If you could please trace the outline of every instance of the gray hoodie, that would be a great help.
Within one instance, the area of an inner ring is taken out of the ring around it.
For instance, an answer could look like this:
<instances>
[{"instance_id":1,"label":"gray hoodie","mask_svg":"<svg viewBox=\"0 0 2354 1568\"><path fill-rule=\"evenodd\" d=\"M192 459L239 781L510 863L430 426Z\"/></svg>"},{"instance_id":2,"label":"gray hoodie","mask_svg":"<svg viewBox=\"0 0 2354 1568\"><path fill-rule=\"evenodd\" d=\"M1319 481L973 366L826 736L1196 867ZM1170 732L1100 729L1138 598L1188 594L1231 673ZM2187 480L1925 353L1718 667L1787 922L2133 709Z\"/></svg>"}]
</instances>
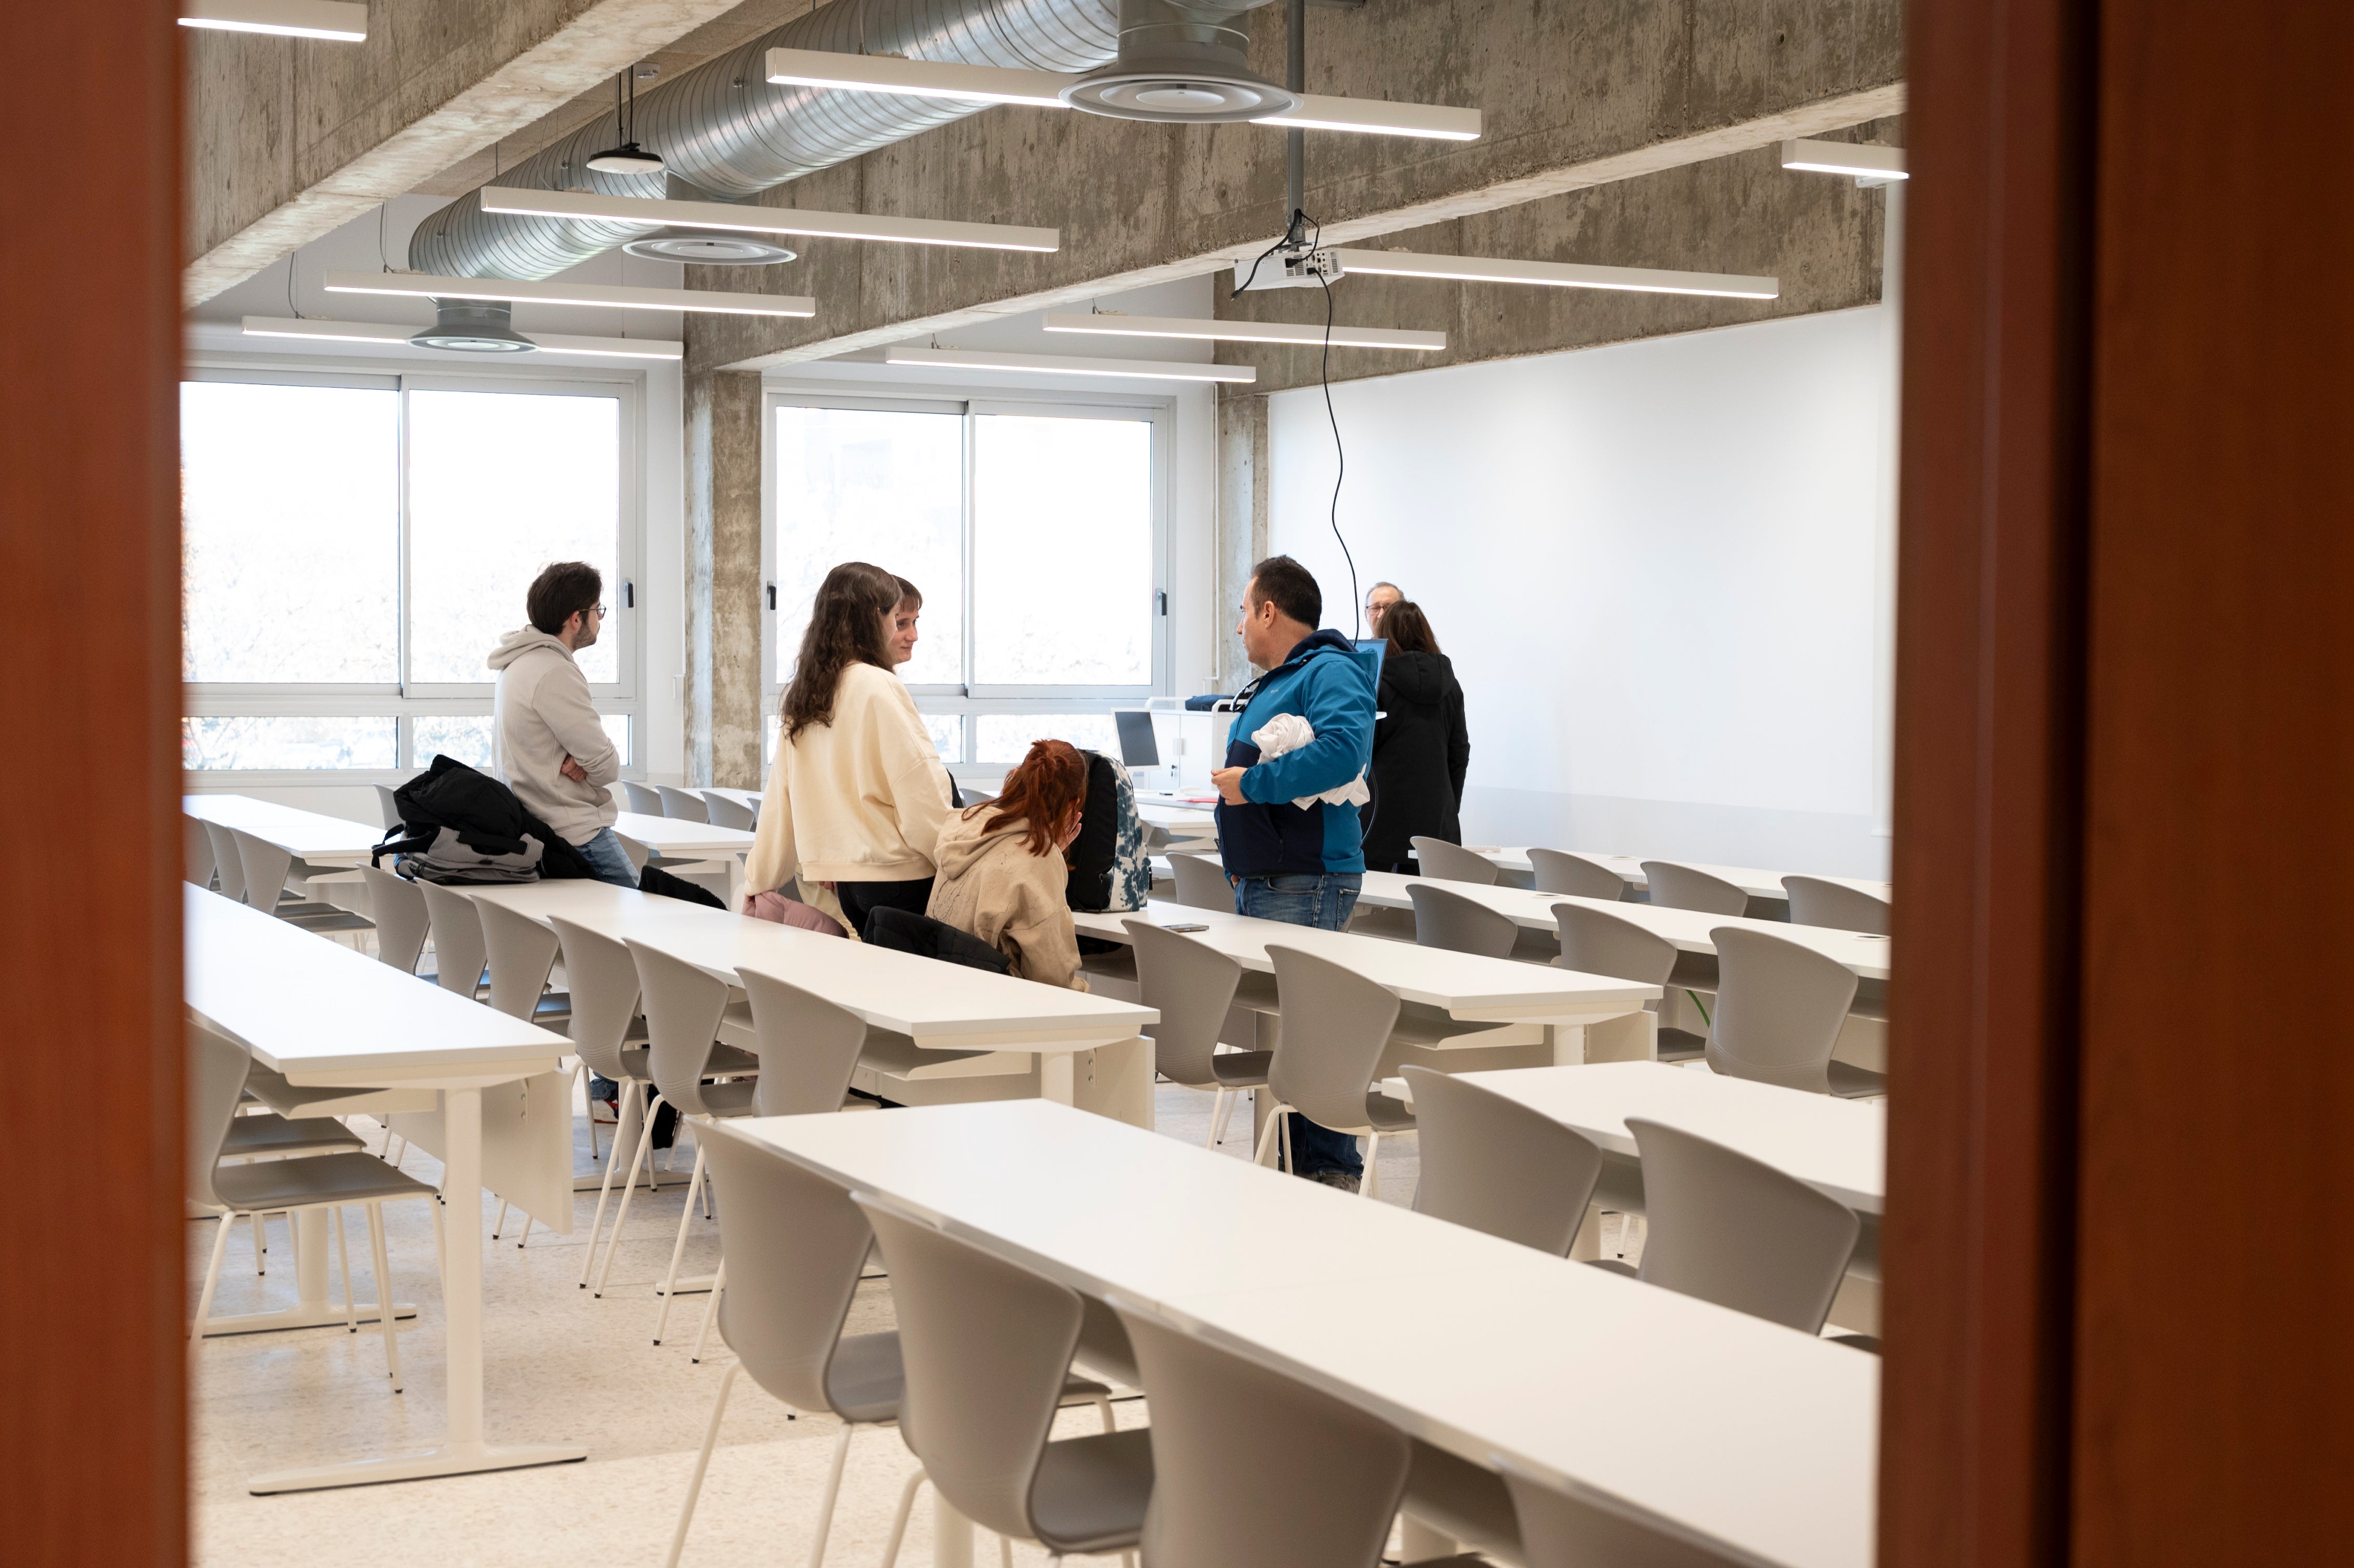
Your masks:
<instances>
[{"instance_id":1,"label":"gray hoodie","mask_svg":"<svg viewBox=\"0 0 2354 1568\"><path fill-rule=\"evenodd\" d=\"M620 758L591 702L588 683L567 648L556 637L528 626L506 634L485 661L497 674L494 701L493 771L514 790L525 808L568 842L581 845L615 821L618 812L605 786L619 779ZM559 771L567 754L587 772L588 782L576 782Z\"/></svg>"}]
</instances>

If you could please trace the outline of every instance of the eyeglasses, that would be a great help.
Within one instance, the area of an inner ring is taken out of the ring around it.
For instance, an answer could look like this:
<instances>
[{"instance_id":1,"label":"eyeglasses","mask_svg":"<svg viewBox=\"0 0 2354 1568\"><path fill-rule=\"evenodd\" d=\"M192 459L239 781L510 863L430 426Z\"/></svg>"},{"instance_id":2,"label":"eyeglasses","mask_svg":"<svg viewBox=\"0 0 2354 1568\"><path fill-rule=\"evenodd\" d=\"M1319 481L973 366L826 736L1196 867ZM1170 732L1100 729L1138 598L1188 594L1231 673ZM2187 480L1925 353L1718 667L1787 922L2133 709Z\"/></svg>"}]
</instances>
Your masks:
<instances>
[{"instance_id":1,"label":"eyeglasses","mask_svg":"<svg viewBox=\"0 0 2354 1568\"><path fill-rule=\"evenodd\" d=\"M591 607L591 612L601 617L607 612L607 607L600 603Z\"/></svg>"}]
</instances>

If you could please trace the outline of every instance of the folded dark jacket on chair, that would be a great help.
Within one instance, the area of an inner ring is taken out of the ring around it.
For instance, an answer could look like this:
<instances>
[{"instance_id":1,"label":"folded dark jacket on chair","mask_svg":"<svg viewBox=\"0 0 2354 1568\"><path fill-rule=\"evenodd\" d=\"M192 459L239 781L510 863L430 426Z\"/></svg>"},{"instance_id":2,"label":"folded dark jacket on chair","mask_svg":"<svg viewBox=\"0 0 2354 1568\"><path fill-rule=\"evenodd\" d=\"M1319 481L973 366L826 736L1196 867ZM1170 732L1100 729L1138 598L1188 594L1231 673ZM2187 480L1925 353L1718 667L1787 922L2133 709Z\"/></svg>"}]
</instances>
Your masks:
<instances>
[{"instance_id":1,"label":"folded dark jacket on chair","mask_svg":"<svg viewBox=\"0 0 2354 1568\"><path fill-rule=\"evenodd\" d=\"M869 944L1002 974L1010 973L1010 961L995 947L944 922L885 906L870 910L862 938Z\"/></svg>"}]
</instances>

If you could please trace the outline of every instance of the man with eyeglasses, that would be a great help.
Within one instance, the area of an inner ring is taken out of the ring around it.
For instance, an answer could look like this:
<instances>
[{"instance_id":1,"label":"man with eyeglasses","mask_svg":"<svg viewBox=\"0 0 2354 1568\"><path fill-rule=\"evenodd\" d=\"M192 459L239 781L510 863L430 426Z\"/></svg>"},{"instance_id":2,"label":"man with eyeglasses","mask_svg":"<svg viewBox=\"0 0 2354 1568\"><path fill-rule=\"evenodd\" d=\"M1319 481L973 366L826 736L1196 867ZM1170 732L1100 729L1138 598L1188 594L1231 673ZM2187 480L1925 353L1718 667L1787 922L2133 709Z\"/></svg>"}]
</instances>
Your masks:
<instances>
[{"instance_id":1,"label":"man with eyeglasses","mask_svg":"<svg viewBox=\"0 0 2354 1568\"><path fill-rule=\"evenodd\" d=\"M600 573L586 562L558 562L545 567L526 594L529 626L505 634L485 662L497 673L494 700L493 770L514 792L526 809L582 853L602 880L634 888L639 880L612 827L619 814L608 788L620 774L620 756L591 702L589 685L573 655L597 641L604 613Z\"/></svg>"},{"instance_id":2,"label":"man with eyeglasses","mask_svg":"<svg viewBox=\"0 0 2354 1568\"><path fill-rule=\"evenodd\" d=\"M1404 596L1395 584L1380 580L1368 591L1363 608L1366 619L1367 638L1383 637L1383 619L1391 606L1402 601Z\"/></svg>"}]
</instances>

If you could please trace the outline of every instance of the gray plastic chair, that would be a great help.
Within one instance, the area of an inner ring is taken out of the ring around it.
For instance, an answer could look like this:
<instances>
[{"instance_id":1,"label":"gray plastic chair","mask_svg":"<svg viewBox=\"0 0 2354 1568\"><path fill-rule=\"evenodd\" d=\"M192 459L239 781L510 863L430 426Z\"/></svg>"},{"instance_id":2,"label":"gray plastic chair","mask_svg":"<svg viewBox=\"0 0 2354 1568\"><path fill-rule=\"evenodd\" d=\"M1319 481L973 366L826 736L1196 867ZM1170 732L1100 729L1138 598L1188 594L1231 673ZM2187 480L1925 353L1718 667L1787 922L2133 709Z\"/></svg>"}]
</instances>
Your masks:
<instances>
[{"instance_id":1,"label":"gray plastic chair","mask_svg":"<svg viewBox=\"0 0 2354 1568\"><path fill-rule=\"evenodd\" d=\"M1281 1037L1269 1069L1269 1085L1278 1100L1261 1138L1256 1160L1263 1165L1288 1111L1296 1111L1331 1131L1369 1137L1360 1195L1378 1195L1376 1156L1382 1135L1413 1132L1416 1121L1409 1108L1373 1087L1374 1075L1402 1005L1394 993L1349 969L1298 949L1269 944L1267 950L1274 967L1283 1024ZM1284 1164L1291 1166L1287 1137Z\"/></svg>"},{"instance_id":2,"label":"gray plastic chair","mask_svg":"<svg viewBox=\"0 0 2354 1568\"><path fill-rule=\"evenodd\" d=\"M1712 1070L1724 1075L1844 1097L1863 1097L1886 1093L1886 1075L1831 1059L1831 1054L1859 984L1856 974L1833 959L1789 939L1738 927L1719 927L1710 934L1717 951L1719 989L1706 1058Z\"/></svg>"},{"instance_id":3,"label":"gray plastic chair","mask_svg":"<svg viewBox=\"0 0 2354 1568\"><path fill-rule=\"evenodd\" d=\"M472 900L482 929L490 977L488 1004L507 1015L560 1031L570 1016L569 995L548 992L548 982L560 951L559 940L551 929L493 901Z\"/></svg>"},{"instance_id":4,"label":"gray plastic chair","mask_svg":"<svg viewBox=\"0 0 2354 1568\"><path fill-rule=\"evenodd\" d=\"M1420 1179L1413 1207L1417 1212L1560 1256L1567 1257L1585 1216L1606 1161L1602 1150L1585 1136L1553 1119L1482 1086L1419 1065L1405 1065L1419 1133Z\"/></svg>"},{"instance_id":5,"label":"gray plastic chair","mask_svg":"<svg viewBox=\"0 0 2354 1568\"><path fill-rule=\"evenodd\" d=\"M1581 905L1560 904L1553 906L1561 948L1560 966L1568 969L1666 987L1670 982L1679 960L1679 950L1667 939L1621 916ZM1701 1059L1706 1052L1706 1036L1662 1025L1656 1030L1655 1060L1672 1063Z\"/></svg>"},{"instance_id":6,"label":"gray plastic chair","mask_svg":"<svg viewBox=\"0 0 2354 1568\"><path fill-rule=\"evenodd\" d=\"M1595 860L1571 853L1533 847L1527 851L1532 866L1532 888L1538 892L1615 902L1626 899L1629 885L1615 871Z\"/></svg>"},{"instance_id":7,"label":"gray plastic chair","mask_svg":"<svg viewBox=\"0 0 2354 1568\"><path fill-rule=\"evenodd\" d=\"M1847 930L1882 936L1889 935L1892 912L1889 902L1861 890L1822 878L1795 874L1784 876L1783 885L1789 900L1789 917L1792 924Z\"/></svg>"},{"instance_id":8,"label":"gray plastic chair","mask_svg":"<svg viewBox=\"0 0 2354 1568\"><path fill-rule=\"evenodd\" d=\"M716 1119L756 1115L758 1058L740 1049L719 1044L723 1029L748 1041L754 1037L754 1023L747 1002L731 1001L729 983L670 955L631 939L625 943L638 971L651 1044L649 1064L658 1094L639 1140L642 1154L650 1144L653 1113L665 1100L704 1128ZM662 1295L663 1301L652 1342L660 1345L675 1294L678 1268L705 1169L706 1142L698 1129L695 1159ZM628 1192L606 1262L608 1273L619 1242L628 1201ZM732 1081L708 1084L705 1079L725 1075ZM631 1178L633 1182L638 1160L631 1160Z\"/></svg>"},{"instance_id":9,"label":"gray plastic chair","mask_svg":"<svg viewBox=\"0 0 2354 1568\"><path fill-rule=\"evenodd\" d=\"M1853 1211L1790 1175L1695 1134L1643 1118L1628 1118L1642 1164L1648 1228L1638 1277L1643 1281L1813 1334L1820 1331L1856 1245L1861 1223Z\"/></svg>"},{"instance_id":10,"label":"gray plastic chair","mask_svg":"<svg viewBox=\"0 0 2354 1568\"><path fill-rule=\"evenodd\" d=\"M1484 857L1444 840L1416 835L1410 840L1422 877L1495 886L1500 879L1500 868Z\"/></svg>"},{"instance_id":11,"label":"gray plastic chair","mask_svg":"<svg viewBox=\"0 0 2354 1568\"><path fill-rule=\"evenodd\" d=\"M1405 1488L1412 1455L1408 1438L1386 1421L1114 1301L1135 1353L1150 1414L1151 1497L1141 1536L1146 1563L1247 1568L1377 1568Z\"/></svg>"},{"instance_id":12,"label":"gray plastic chair","mask_svg":"<svg viewBox=\"0 0 2354 1568\"><path fill-rule=\"evenodd\" d=\"M372 929L372 923L366 917L329 903L311 901L287 889L296 861L291 851L238 829L229 832L237 845L249 905L303 928L323 934L347 933ZM279 890L274 898L266 889Z\"/></svg>"},{"instance_id":13,"label":"gray plastic chair","mask_svg":"<svg viewBox=\"0 0 2354 1568\"><path fill-rule=\"evenodd\" d=\"M658 816L665 814L662 798L655 787L624 779L619 781L629 811L638 814Z\"/></svg>"},{"instance_id":14,"label":"gray plastic chair","mask_svg":"<svg viewBox=\"0 0 2354 1568\"><path fill-rule=\"evenodd\" d=\"M184 814L184 880L197 886L209 889L213 885L216 874L216 862L211 835L201 820Z\"/></svg>"},{"instance_id":15,"label":"gray plastic chair","mask_svg":"<svg viewBox=\"0 0 2354 1568\"><path fill-rule=\"evenodd\" d=\"M223 1210L191 1331L191 1356L201 1347L230 1229L238 1217L326 1207L336 1243L349 1331L358 1331L339 1208L345 1203L362 1204L367 1211L378 1302L387 1304L377 1313L394 1393L402 1388L382 1214L385 1202L419 1197L432 1203L438 1229L440 1219L436 1191L366 1153L345 1151L292 1159L269 1159L248 1163L222 1162L252 1059L240 1045L201 1027L189 1032L186 1096L186 1196L196 1204Z\"/></svg>"},{"instance_id":16,"label":"gray plastic chair","mask_svg":"<svg viewBox=\"0 0 2354 1568\"><path fill-rule=\"evenodd\" d=\"M1649 900L1655 906L1733 916L1742 916L1747 908L1748 895L1743 888L1711 874L1674 863L1644 860L1640 864L1648 882Z\"/></svg>"},{"instance_id":17,"label":"gray plastic chair","mask_svg":"<svg viewBox=\"0 0 2354 1568\"><path fill-rule=\"evenodd\" d=\"M1519 938L1519 927L1511 917L1440 886L1426 885L1426 879L1417 879L1407 890L1413 904L1417 945L1491 958L1509 958Z\"/></svg>"},{"instance_id":18,"label":"gray plastic chair","mask_svg":"<svg viewBox=\"0 0 2354 1568\"><path fill-rule=\"evenodd\" d=\"M672 819L705 823L709 821L709 813L703 796L687 790L668 786L657 785L655 791L662 804L662 814Z\"/></svg>"},{"instance_id":19,"label":"gray plastic chair","mask_svg":"<svg viewBox=\"0 0 2354 1568\"><path fill-rule=\"evenodd\" d=\"M488 960L487 944L477 906L470 897L453 888L423 880L416 883L427 903L437 963L436 980L442 989L471 999L478 996Z\"/></svg>"},{"instance_id":20,"label":"gray plastic chair","mask_svg":"<svg viewBox=\"0 0 2354 1568\"><path fill-rule=\"evenodd\" d=\"M1514 1507L1525 1568L1729 1568L1741 1560L1717 1553L1555 1489L1551 1484L1507 1464L1499 1465Z\"/></svg>"},{"instance_id":21,"label":"gray plastic chair","mask_svg":"<svg viewBox=\"0 0 2354 1568\"><path fill-rule=\"evenodd\" d=\"M561 917L550 918L562 954L573 1006L567 1028L578 1058L593 1073L619 1085L619 1119L600 1189L578 1286L588 1287L614 1173L625 1147L635 1147L631 1134L652 1120L647 1100L653 1092L646 1031L640 1011L641 991L636 967L623 944Z\"/></svg>"},{"instance_id":22,"label":"gray plastic chair","mask_svg":"<svg viewBox=\"0 0 2354 1568\"><path fill-rule=\"evenodd\" d=\"M868 1032L864 1019L779 977L747 968L737 971L748 998L759 1067L755 1101L759 1116L789 1116L832 1112L843 1109Z\"/></svg>"},{"instance_id":23,"label":"gray plastic chair","mask_svg":"<svg viewBox=\"0 0 2354 1568\"><path fill-rule=\"evenodd\" d=\"M1134 955L1142 1005L1159 1010L1161 1021L1144 1031L1154 1042L1156 1069L1173 1082L1191 1088L1214 1090L1207 1147L1222 1139L1229 1096L1267 1085L1272 1051L1217 1052L1216 1046L1244 974L1239 963L1187 935L1168 930L1148 920L1133 918L1122 920Z\"/></svg>"},{"instance_id":24,"label":"gray plastic chair","mask_svg":"<svg viewBox=\"0 0 2354 1568\"><path fill-rule=\"evenodd\" d=\"M1150 1433L1109 1430L1097 1434L1053 1442L1049 1436L1058 1406L1068 1399L1070 1368L1087 1310L1077 1291L945 1234L883 1200L855 1191L851 1196L869 1218L890 1276L907 1382L899 1416L901 1436L925 1467L902 1493L882 1565L894 1566L917 1484L927 1478L959 1512L1006 1538L1038 1541L1054 1555L1127 1552L1140 1541L1153 1485Z\"/></svg>"},{"instance_id":25,"label":"gray plastic chair","mask_svg":"<svg viewBox=\"0 0 2354 1568\"><path fill-rule=\"evenodd\" d=\"M377 799L382 827L388 832L404 826L404 821L393 788L378 784L374 786Z\"/></svg>"},{"instance_id":26,"label":"gray plastic chair","mask_svg":"<svg viewBox=\"0 0 2354 1568\"><path fill-rule=\"evenodd\" d=\"M728 797L713 792L707 792L702 797L706 806L710 823L744 832L756 831L756 814L751 809Z\"/></svg>"},{"instance_id":27,"label":"gray plastic chair","mask_svg":"<svg viewBox=\"0 0 2354 1568\"><path fill-rule=\"evenodd\" d=\"M617 832L615 836L634 873L642 874L648 863L656 858L650 847L637 839Z\"/></svg>"},{"instance_id":28,"label":"gray plastic chair","mask_svg":"<svg viewBox=\"0 0 2354 1568\"><path fill-rule=\"evenodd\" d=\"M240 903L246 902L246 887L241 858L235 837L228 828L208 820L199 820L212 849L217 890L224 895Z\"/></svg>"},{"instance_id":29,"label":"gray plastic chair","mask_svg":"<svg viewBox=\"0 0 2354 1568\"><path fill-rule=\"evenodd\" d=\"M1191 853L1172 853L1168 856L1176 885L1174 902L1187 906L1232 913L1235 910L1235 891L1220 862L1213 857Z\"/></svg>"},{"instance_id":30,"label":"gray plastic chair","mask_svg":"<svg viewBox=\"0 0 2354 1568\"><path fill-rule=\"evenodd\" d=\"M377 959L390 966L414 975L430 928L430 916L425 896L417 885L375 865L361 867L364 883L368 891L372 916L377 931Z\"/></svg>"}]
</instances>

